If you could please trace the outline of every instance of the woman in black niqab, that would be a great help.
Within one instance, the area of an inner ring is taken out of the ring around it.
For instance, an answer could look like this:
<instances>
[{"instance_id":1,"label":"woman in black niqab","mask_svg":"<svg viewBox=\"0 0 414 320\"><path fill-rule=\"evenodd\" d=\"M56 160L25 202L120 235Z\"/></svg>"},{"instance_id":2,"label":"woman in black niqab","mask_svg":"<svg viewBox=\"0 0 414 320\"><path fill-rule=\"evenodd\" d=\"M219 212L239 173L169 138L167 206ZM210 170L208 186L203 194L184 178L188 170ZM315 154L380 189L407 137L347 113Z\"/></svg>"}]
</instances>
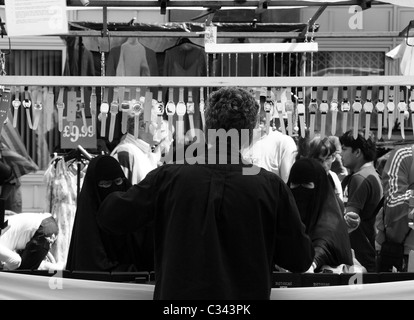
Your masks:
<instances>
[{"instance_id":1,"label":"woman in black niqab","mask_svg":"<svg viewBox=\"0 0 414 320\"><path fill-rule=\"evenodd\" d=\"M139 254L137 251L139 247L139 242L136 235L132 234L119 236L105 233L99 227L96 220L97 211L101 203L109 193L128 190L132 185L125 176L117 160L109 155L100 155L90 160L84 179L78 202L72 233L66 268L71 271L137 271L139 262Z\"/></svg>"},{"instance_id":2,"label":"woman in black niqab","mask_svg":"<svg viewBox=\"0 0 414 320\"><path fill-rule=\"evenodd\" d=\"M288 181L288 185L291 189L296 201L302 220L306 227L306 233L311 237L313 245L315 249L315 256L314 260L317 270L324 265L335 267L341 264L353 265L353 261L351 247L347 227L345 223L341 209L337 201L334 191L324 168L316 159L306 158L300 158L293 164Z\"/></svg>"}]
</instances>

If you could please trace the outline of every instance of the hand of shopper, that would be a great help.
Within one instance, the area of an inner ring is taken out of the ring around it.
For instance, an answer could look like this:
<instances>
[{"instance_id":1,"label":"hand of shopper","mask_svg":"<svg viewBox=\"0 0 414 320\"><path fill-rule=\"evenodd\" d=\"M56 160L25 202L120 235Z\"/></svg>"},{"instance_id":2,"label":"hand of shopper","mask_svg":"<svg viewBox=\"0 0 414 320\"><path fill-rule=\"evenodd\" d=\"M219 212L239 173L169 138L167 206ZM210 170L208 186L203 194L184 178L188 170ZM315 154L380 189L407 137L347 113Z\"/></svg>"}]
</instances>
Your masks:
<instances>
[{"instance_id":1,"label":"hand of shopper","mask_svg":"<svg viewBox=\"0 0 414 320\"><path fill-rule=\"evenodd\" d=\"M359 214L358 214L354 212L349 212L345 214L344 218L346 223L348 227L348 232L350 233L356 229L357 229L361 221Z\"/></svg>"},{"instance_id":2,"label":"hand of shopper","mask_svg":"<svg viewBox=\"0 0 414 320\"><path fill-rule=\"evenodd\" d=\"M317 263L313 262L309 269L304 273L314 273L314 271L316 268L316 264Z\"/></svg>"}]
</instances>

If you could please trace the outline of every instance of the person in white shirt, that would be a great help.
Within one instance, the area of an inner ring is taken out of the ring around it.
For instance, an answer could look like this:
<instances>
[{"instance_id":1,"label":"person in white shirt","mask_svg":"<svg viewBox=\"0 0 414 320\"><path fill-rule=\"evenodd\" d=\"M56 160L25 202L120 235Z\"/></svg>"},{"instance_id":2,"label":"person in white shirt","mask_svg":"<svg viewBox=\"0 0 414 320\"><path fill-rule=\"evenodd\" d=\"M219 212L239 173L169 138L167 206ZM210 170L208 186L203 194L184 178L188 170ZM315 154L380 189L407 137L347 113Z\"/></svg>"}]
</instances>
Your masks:
<instances>
[{"instance_id":1,"label":"person in white shirt","mask_svg":"<svg viewBox=\"0 0 414 320\"><path fill-rule=\"evenodd\" d=\"M265 95L265 93L261 93L260 122L254 133L254 141L253 145L241 151L245 161L252 163L267 170L276 174L286 183L288 180L291 168L295 161L297 156L297 146L295 141L292 137L270 127L268 135L266 132L266 114L263 107ZM272 91L272 99L274 100L275 97Z\"/></svg>"},{"instance_id":2,"label":"person in white shirt","mask_svg":"<svg viewBox=\"0 0 414 320\"><path fill-rule=\"evenodd\" d=\"M40 269L45 270L49 269L58 270L59 266L47 260L46 257L50 256L49 252L58 235L58 226L55 219L48 213L18 213L5 216L7 221L7 227L2 230L0 238L0 262L4 270L14 270L18 269L33 270Z\"/></svg>"},{"instance_id":3,"label":"person in white shirt","mask_svg":"<svg viewBox=\"0 0 414 320\"><path fill-rule=\"evenodd\" d=\"M172 134L168 135L168 122L164 120L159 125L153 102L153 107L148 131L145 129L146 125L143 119L143 114L140 115L138 139L134 137L135 123L134 114L131 112L128 117L127 124L127 132L122 138L119 144L112 150L111 155L118 160L126 177L133 185L138 183L145 178L148 172L156 168L160 163L162 153L168 153L172 140Z\"/></svg>"}]
</instances>

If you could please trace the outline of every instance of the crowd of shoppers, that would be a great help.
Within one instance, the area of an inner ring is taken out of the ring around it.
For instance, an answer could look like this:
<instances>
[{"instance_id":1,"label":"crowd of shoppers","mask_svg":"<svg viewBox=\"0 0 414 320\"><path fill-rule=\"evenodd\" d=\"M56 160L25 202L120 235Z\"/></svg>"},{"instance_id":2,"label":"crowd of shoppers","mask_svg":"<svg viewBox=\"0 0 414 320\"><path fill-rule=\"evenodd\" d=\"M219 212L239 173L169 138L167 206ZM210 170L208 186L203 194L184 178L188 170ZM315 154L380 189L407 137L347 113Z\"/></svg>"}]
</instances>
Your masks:
<instances>
[{"instance_id":1,"label":"crowd of shoppers","mask_svg":"<svg viewBox=\"0 0 414 320\"><path fill-rule=\"evenodd\" d=\"M163 119L153 118L151 133L141 127L138 137L134 136L135 115L131 114L128 123L128 131L112 153L98 156L90 161L80 196L66 268L70 270L103 271L154 270L156 276L154 299L270 299L272 271L280 270L291 272L321 272L324 268L359 265L365 272L377 272L381 246L387 238L404 244L404 262L398 271L407 271L408 253L414 249L414 233L409 234L409 212L414 179L413 150L410 145L396 148L378 171L376 140L360 131L356 137L353 129L338 137L314 135L311 140L308 134L296 140L268 125L262 101L243 88L225 87L212 92L205 106L205 140L193 139L185 148L197 151L185 156L183 163L173 162L178 156L164 157L173 160L163 163L162 154L178 151L172 146L175 137Z\"/></svg>"}]
</instances>

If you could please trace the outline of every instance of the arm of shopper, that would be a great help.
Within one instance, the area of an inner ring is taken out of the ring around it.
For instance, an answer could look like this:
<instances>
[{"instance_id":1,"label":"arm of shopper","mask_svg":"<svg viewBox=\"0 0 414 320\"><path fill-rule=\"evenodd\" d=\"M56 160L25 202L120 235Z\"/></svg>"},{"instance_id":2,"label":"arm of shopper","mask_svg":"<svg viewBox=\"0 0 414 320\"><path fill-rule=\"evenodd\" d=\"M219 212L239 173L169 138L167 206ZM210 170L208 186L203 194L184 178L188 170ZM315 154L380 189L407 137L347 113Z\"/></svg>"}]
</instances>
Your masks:
<instances>
[{"instance_id":1,"label":"arm of shopper","mask_svg":"<svg viewBox=\"0 0 414 320\"><path fill-rule=\"evenodd\" d=\"M371 199L367 198L370 197L372 193L366 179L358 174L354 174L348 186L348 200L345 205L345 213L352 212L359 214Z\"/></svg>"},{"instance_id":2,"label":"arm of shopper","mask_svg":"<svg viewBox=\"0 0 414 320\"><path fill-rule=\"evenodd\" d=\"M366 179L356 173L352 178L348 187L349 197L345 207L345 212L344 219L348 227L348 232L350 233L357 229L360 225L361 219L369 219L370 212L366 210L366 206L371 200L367 198L372 194L370 191L370 187ZM365 216L361 216L364 212ZM362 210L365 208L365 211Z\"/></svg>"},{"instance_id":3,"label":"arm of shopper","mask_svg":"<svg viewBox=\"0 0 414 320\"><path fill-rule=\"evenodd\" d=\"M14 270L18 268L21 264L21 259L20 255L4 246L0 244L0 262L4 264L4 269L9 270Z\"/></svg>"},{"instance_id":4,"label":"arm of shopper","mask_svg":"<svg viewBox=\"0 0 414 320\"><path fill-rule=\"evenodd\" d=\"M285 142L283 142L283 149L281 157L280 167L279 170L280 176L285 183L288 181L289 175L292 167L296 159L297 153L297 146L295 142L292 137L288 136L285 136Z\"/></svg>"},{"instance_id":5,"label":"arm of shopper","mask_svg":"<svg viewBox=\"0 0 414 320\"><path fill-rule=\"evenodd\" d=\"M314 244L315 251L315 255L313 265L313 271L315 271L319 269L321 267L325 265L328 265L330 260L329 257L329 252L328 252L323 248L320 246Z\"/></svg>"},{"instance_id":6,"label":"arm of shopper","mask_svg":"<svg viewBox=\"0 0 414 320\"><path fill-rule=\"evenodd\" d=\"M359 227L361 220L361 219L358 213L350 211L345 214L344 219L348 228L348 233L350 233L357 229Z\"/></svg>"}]
</instances>

